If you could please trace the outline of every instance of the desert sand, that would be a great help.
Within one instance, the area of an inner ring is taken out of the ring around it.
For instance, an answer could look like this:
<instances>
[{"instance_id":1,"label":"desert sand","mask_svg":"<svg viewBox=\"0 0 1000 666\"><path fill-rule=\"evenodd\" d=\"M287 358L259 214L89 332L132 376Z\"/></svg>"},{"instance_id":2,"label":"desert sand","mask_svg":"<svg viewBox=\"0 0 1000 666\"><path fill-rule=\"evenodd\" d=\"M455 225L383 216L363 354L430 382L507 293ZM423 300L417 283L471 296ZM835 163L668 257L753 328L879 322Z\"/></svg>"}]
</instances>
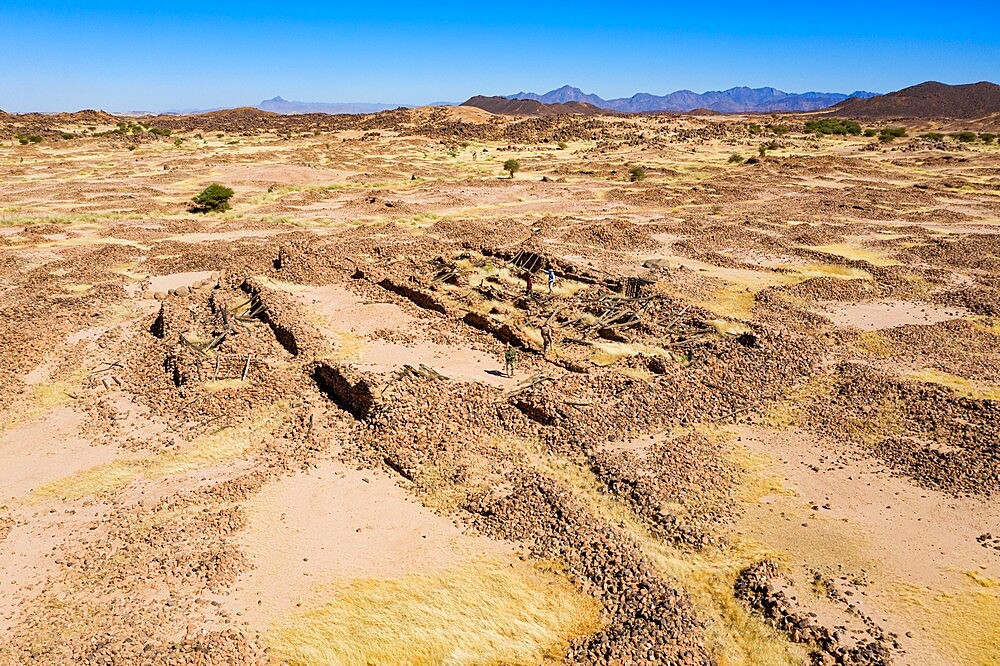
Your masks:
<instances>
[{"instance_id":1,"label":"desert sand","mask_svg":"<svg viewBox=\"0 0 1000 666\"><path fill-rule=\"evenodd\" d=\"M677 116L498 117L477 109L428 108L363 116L276 116L246 110L142 120L169 137L103 114L0 118L0 636L1 664L843 664L986 665L1000 659L1000 146L921 139L920 132L963 129L945 121L907 121L908 136L894 140L806 135L801 117ZM190 199L213 181L235 189L229 211L195 214ZM513 377L503 373L508 348L517 354ZM21 146L17 133L39 133L43 141ZM521 164L513 179L501 167L511 157Z\"/></svg>"}]
</instances>

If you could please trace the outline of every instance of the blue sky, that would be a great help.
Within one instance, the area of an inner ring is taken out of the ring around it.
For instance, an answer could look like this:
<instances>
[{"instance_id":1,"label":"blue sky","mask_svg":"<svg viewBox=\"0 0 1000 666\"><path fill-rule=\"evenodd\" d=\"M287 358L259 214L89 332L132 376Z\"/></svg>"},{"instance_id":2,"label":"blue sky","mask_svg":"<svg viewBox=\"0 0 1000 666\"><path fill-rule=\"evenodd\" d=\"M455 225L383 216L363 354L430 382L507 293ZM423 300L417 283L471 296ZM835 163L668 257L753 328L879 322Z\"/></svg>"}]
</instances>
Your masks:
<instances>
[{"instance_id":1,"label":"blue sky","mask_svg":"<svg viewBox=\"0 0 1000 666\"><path fill-rule=\"evenodd\" d=\"M152 2L109 0L86 2L0 0L0 109L16 112L100 108L117 111L250 105L278 94L292 100L409 103L461 101L474 94L507 94L522 90L543 92L567 83L608 98L647 92L662 94L684 88L699 92L741 85L777 87L787 91L889 91L931 79L953 84L1000 79L1000 20L995 1L861 3L849 0L771 4L726 1L661 4L605 2L354 2L346 5L277 1Z\"/></svg>"}]
</instances>

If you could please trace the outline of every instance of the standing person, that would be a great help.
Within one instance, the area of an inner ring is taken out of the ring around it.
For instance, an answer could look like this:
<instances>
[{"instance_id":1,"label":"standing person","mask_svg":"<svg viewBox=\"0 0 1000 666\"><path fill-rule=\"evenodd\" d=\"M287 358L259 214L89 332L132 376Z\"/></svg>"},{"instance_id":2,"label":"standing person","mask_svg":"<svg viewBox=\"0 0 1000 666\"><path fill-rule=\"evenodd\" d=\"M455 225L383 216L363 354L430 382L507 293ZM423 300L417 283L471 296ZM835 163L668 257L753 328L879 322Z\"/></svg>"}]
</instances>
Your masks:
<instances>
[{"instance_id":1,"label":"standing person","mask_svg":"<svg viewBox=\"0 0 1000 666\"><path fill-rule=\"evenodd\" d=\"M552 338L552 332L547 320L541 327L540 331L543 343L543 357L547 357L548 352L551 346Z\"/></svg>"},{"instance_id":2,"label":"standing person","mask_svg":"<svg viewBox=\"0 0 1000 666\"><path fill-rule=\"evenodd\" d=\"M551 295L555 280L555 275L554 270L551 266L545 270L548 280L548 293Z\"/></svg>"},{"instance_id":3,"label":"standing person","mask_svg":"<svg viewBox=\"0 0 1000 666\"><path fill-rule=\"evenodd\" d=\"M509 377L513 377L513 375L517 357L517 351L508 343L506 347L504 356L505 366L505 374Z\"/></svg>"},{"instance_id":4,"label":"standing person","mask_svg":"<svg viewBox=\"0 0 1000 666\"><path fill-rule=\"evenodd\" d=\"M526 272L525 276L526 288L526 295L531 296L533 291L533 276L531 272Z\"/></svg>"}]
</instances>

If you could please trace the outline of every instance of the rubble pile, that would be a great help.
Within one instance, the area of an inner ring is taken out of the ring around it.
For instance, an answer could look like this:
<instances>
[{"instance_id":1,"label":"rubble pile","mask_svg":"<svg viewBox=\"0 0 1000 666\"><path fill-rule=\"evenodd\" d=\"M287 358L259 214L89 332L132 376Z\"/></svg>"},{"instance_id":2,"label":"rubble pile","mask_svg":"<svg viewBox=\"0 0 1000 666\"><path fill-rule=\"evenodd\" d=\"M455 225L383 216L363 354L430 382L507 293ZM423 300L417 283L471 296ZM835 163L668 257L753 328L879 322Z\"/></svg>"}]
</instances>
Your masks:
<instances>
[{"instance_id":1,"label":"rubble pile","mask_svg":"<svg viewBox=\"0 0 1000 666\"><path fill-rule=\"evenodd\" d=\"M514 470L507 489L470 500L466 508L478 517L473 522L480 528L499 537L528 542L534 557L565 561L568 575L594 592L606 608L608 626L592 636L577 642L566 655L566 662L655 664L670 663L690 665L712 663L700 640L702 625L695 619L687 597L657 576L634 543L615 528L594 518L572 494L553 480L528 470Z\"/></svg>"},{"instance_id":2,"label":"rubble pile","mask_svg":"<svg viewBox=\"0 0 1000 666\"><path fill-rule=\"evenodd\" d=\"M762 615L773 626L789 635L794 642L808 644L813 648L812 663L819 665L872 666L886 666L894 662L885 638L875 626L868 639L852 644L848 642L846 631L832 630L815 622L809 615L796 609L796 604L780 589L776 589L773 584L778 575L777 565L773 561L765 560L743 570L736 580L734 588L736 596Z\"/></svg>"}]
</instances>

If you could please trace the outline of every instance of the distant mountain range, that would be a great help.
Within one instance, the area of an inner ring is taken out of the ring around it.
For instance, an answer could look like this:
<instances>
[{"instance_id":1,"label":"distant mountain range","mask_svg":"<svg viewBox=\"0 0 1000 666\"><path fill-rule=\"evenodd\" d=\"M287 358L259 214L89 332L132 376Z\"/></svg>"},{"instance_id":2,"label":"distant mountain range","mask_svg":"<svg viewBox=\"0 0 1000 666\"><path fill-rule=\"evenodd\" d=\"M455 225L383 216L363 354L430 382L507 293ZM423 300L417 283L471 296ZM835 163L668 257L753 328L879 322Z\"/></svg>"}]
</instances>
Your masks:
<instances>
[{"instance_id":1,"label":"distant mountain range","mask_svg":"<svg viewBox=\"0 0 1000 666\"><path fill-rule=\"evenodd\" d=\"M858 91L849 94L816 92L789 93L770 87L756 88L736 87L723 91L711 91L700 94L689 90L681 90L661 96L645 93L637 93L631 97L606 100L594 94L588 94L577 88L567 85L544 94L522 92L505 96L509 99L522 99L538 101L544 104L564 104L568 102L580 102L608 110L629 113L637 113L663 111L688 112L697 109L706 109L723 113L755 113L776 111L791 112L813 111L829 107L851 98L867 99L877 97L878 93Z\"/></svg>"},{"instance_id":2,"label":"distant mountain range","mask_svg":"<svg viewBox=\"0 0 1000 666\"><path fill-rule=\"evenodd\" d=\"M334 103L310 102L290 101L277 96L271 99L263 101L256 105L258 109L281 114L298 114L315 113L338 114L367 114L404 107L410 107L415 105L408 105L360 102Z\"/></svg>"}]
</instances>

